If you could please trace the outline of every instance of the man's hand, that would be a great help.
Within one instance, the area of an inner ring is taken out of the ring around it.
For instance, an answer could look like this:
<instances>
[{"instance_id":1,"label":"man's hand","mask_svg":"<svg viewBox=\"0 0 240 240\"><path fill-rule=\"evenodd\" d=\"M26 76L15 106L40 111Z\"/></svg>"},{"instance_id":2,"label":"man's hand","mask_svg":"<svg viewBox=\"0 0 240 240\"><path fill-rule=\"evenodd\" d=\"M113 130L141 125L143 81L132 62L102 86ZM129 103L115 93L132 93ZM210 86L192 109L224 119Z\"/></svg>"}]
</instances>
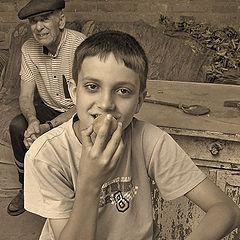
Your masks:
<instances>
[{"instance_id":1,"label":"man's hand","mask_svg":"<svg viewBox=\"0 0 240 240\"><path fill-rule=\"evenodd\" d=\"M35 119L34 121L30 122L27 129L24 134L24 145L25 145L27 149L29 149L33 142L41 135L46 132L50 129L49 125L45 123L44 124L40 124L39 120Z\"/></svg>"},{"instance_id":2,"label":"man's hand","mask_svg":"<svg viewBox=\"0 0 240 240\"><path fill-rule=\"evenodd\" d=\"M94 184L100 189L101 185L111 177L112 172L116 167L118 161L122 154L124 145L121 137L122 133L122 123L118 122L118 126L112 136L110 134L110 129L112 118L112 116L108 114L104 120L104 124L100 129L93 143L91 136L93 132L93 127L91 126L87 129L82 132L82 138L83 150L80 162L79 173L79 178L84 176Z\"/></svg>"}]
</instances>

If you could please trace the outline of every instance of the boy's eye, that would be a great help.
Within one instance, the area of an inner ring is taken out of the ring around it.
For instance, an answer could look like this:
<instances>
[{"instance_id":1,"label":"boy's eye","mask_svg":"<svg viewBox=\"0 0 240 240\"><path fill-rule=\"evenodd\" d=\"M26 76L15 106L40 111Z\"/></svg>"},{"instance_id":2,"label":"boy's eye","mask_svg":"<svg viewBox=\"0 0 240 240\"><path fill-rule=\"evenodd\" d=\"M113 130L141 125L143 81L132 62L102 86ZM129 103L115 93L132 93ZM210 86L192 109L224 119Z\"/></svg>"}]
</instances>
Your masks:
<instances>
[{"instance_id":1,"label":"boy's eye","mask_svg":"<svg viewBox=\"0 0 240 240\"><path fill-rule=\"evenodd\" d=\"M117 90L117 92L119 95L126 96L130 94L132 92L128 89L124 88L121 88Z\"/></svg>"},{"instance_id":2,"label":"boy's eye","mask_svg":"<svg viewBox=\"0 0 240 240\"><path fill-rule=\"evenodd\" d=\"M99 87L95 84L89 84L85 85L85 88L89 91L96 91L98 88Z\"/></svg>"}]
</instances>

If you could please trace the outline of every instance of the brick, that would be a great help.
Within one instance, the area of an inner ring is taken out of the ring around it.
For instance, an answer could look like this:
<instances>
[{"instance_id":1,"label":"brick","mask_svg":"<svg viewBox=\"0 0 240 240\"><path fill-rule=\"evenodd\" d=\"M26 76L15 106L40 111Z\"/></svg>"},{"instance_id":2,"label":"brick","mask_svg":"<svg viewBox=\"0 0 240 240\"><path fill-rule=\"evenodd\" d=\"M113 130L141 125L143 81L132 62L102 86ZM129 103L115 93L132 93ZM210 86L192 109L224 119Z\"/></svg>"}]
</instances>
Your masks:
<instances>
[{"instance_id":1,"label":"brick","mask_svg":"<svg viewBox=\"0 0 240 240\"><path fill-rule=\"evenodd\" d=\"M132 2L138 3L142 1L143 1L145 0L140 0L136 1L132 0L121 0L122 3L126 4L127 3L134 3ZM114 2L120 2L119 0L98 0L98 2L103 2L107 3ZM148 0L150 1L152 0Z\"/></svg>"},{"instance_id":2,"label":"brick","mask_svg":"<svg viewBox=\"0 0 240 240\"><path fill-rule=\"evenodd\" d=\"M14 27L15 26L15 22L14 24L12 23L3 23L5 24L0 24L0 31L5 32L6 33L10 31L10 29Z\"/></svg>"},{"instance_id":3,"label":"brick","mask_svg":"<svg viewBox=\"0 0 240 240\"><path fill-rule=\"evenodd\" d=\"M0 42L6 41L5 40L6 33L1 31L0 32Z\"/></svg>"},{"instance_id":4,"label":"brick","mask_svg":"<svg viewBox=\"0 0 240 240\"><path fill-rule=\"evenodd\" d=\"M90 2L86 1L82 1L81 4L79 2L75 1L70 4L66 4L65 11L66 12L87 12L96 11L97 9L97 3L96 1Z\"/></svg>"},{"instance_id":5,"label":"brick","mask_svg":"<svg viewBox=\"0 0 240 240\"><path fill-rule=\"evenodd\" d=\"M29 1L30 0L16 0L18 1L14 1L15 6L16 10L15 8L16 13L16 15L18 11L26 5Z\"/></svg>"},{"instance_id":6,"label":"brick","mask_svg":"<svg viewBox=\"0 0 240 240\"><path fill-rule=\"evenodd\" d=\"M119 2L100 2L97 4L98 10L100 10L104 12L135 12L137 9L137 3L135 2L126 2L128 3L121 1L117 1Z\"/></svg>"},{"instance_id":7,"label":"brick","mask_svg":"<svg viewBox=\"0 0 240 240\"><path fill-rule=\"evenodd\" d=\"M151 4L150 4L146 2L142 2L144 3L139 3L137 9L138 12L142 12L145 13L149 12L150 14L150 12L154 13L156 12L160 13L161 12L163 14L167 12L168 10L168 5L163 3Z\"/></svg>"},{"instance_id":8,"label":"brick","mask_svg":"<svg viewBox=\"0 0 240 240\"><path fill-rule=\"evenodd\" d=\"M157 20L158 22L159 14L146 14L140 13L130 14L126 12L127 13L115 13L109 12L105 14L103 14L100 12L97 13L95 12L90 14L89 13L85 13L81 14L77 13L73 13L71 14L66 16L69 21L80 20L78 19L85 20L89 20L89 19L102 22L110 22L108 21L115 22L130 22L137 21L141 19L149 23L155 23Z\"/></svg>"},{"instance_id":9,"label":"brick","mask_svg":"<svg viewBox=\"0 0 240 240\"><path fill-rule=\"evenodd\" d=\"M0 49L7 49L5 50L9 49L9 42L5 41L6 42L0 42Z\"/></svg>"},{"instance_id":10,"label":"brick","mask_svg":"<svg viewBox=\"0 0 240 240\"><path fill-rule=\"evenodd\" d=\"M13 5L9 3L4 3L6 4L0 4L0 12L4 12L15 11L15 9L14 5Z\"/></svg>"},{"instance_id":11,"label":"brick","mask_svg":"<svg viewBox=\"0 0 240 240\"><path fill-rule=\"evenodd\" d=\"M212 12L215 13L235 13L239 12L239 10L237 6L235 5L230 5L224 4L226 5L216 5L212 6Z\"/></svg>"},{"instance_id":12,"label":"brick","mask_svg":"<svg viewBox=\"0 0 240 240\"><path fill-rule=\"evenodd\" d=\"M220 3L227 5L225 4L234 3L239 3L239 0L210 0L215 4L222 4Z\"/></svg>"},{"instance_id":13,"label":"brick","mask_svg":"<svg viewBox=\"0 0 240 240\"><path fill-rule=\"evenodd\" d=\"M203 13L211 11L209 10L209 6L207 5L205 5L198 3L195 4L175 4L168 7L170 8L168 8L170 12L181 13L185 12L198 13Z\"/></svg>"},{"instance_id":14,"label":"brick","mask_svg":"<svg viewBox=\"0 0 240 240\"><path fill-rule=\"evenodd\" d=\"M239 26L239 15L237 14L219 14L214 16L216 17L214 23L216 24L220 24L225 26L230 25L235 25L235 24Z\"/></svg>"},{"instance_id":15,"label":"brick","mask_svg":"<svg viewBox=\"0 0 240 240\"><path fill-rule=\"evenodd\" d=\"M0 15L0 23L15 23L19 22L19 20L16 14L17 13L8 13L2 12Z\"/></svg>"},{"instance_id":16,"label":"brick","mask_svg":"<svg viewBox=\"0 0 240 240\"><path fill-rule=\"evenodd\" d=\"M192 17L196 18L196 22L207 23L217 26L224 26L228 25L233 26L236 30L240 30L239 24L240 20L240 0L159 0L66 0L66 6L65 13L68 21L72 21L76 19L91 19L99 21L113 21L118 22L135 21L142 19L149 23L158 23L159 15L162 14L176 21L180 20L181 16ZM0 31L5 37L4 43L0 41L0 48L5 47L8 45L10 33L18 23L22 22L17 18L17 12L30 0L0 0Z\"/></svg>"},{"instance_id":17,"label":"brick","mask_svg":"<svg viewBox=\"0 0 240 240\"><path fill-rule=\"evenodd\" d=\"M78 0L72 0L74 1L80 2L78 3L81 4L81 3L86 1L89 2L95 2L95 3L99 1L100 0L82 0L76 1ZM71 0L70 0L70 1L71 1Z\"/></svg>"}]
</instances>

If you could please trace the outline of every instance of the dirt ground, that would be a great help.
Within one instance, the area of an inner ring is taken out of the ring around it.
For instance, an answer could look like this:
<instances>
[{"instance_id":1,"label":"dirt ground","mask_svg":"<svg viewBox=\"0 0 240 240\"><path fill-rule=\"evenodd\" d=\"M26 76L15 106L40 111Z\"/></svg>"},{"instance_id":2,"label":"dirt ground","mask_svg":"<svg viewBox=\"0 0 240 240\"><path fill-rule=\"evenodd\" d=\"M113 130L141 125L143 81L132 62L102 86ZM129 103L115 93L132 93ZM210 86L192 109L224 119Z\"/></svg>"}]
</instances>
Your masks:
<instances>
[{"instance_id":1,"label":"dirt ground","mask_svg":"<svg viewBox=\"0 0 240 240\"><path fill-rule=\"evenodd\" d=\"M25 211L24 213L18 216L9 216L6 209L8 204L11 199L12 198L6 198L0 197L0 217L1 215L0 222L1 222L0 229L0 240L19 240L17 239L26 240L38 240L39 238L40 233L45 220L42 218L38 216Z\"/></svg>"},{"instance_id":2,"label":"dirt ground","mask_svg":"<svg viewBox=\"0 0 240 240\"><path fill-rule=\"evenodd\" d=\"M18 179L17 170L13 161L12 153L9 148L1 144L0 145L0 240L38 240L42 227L45 221L46 220L38 216L25 211L24 213L18 216L12 216L8 215L7 211L7 207L12 198L16 195L19 189L20 185Z\"/></svg>"}]
</instances>

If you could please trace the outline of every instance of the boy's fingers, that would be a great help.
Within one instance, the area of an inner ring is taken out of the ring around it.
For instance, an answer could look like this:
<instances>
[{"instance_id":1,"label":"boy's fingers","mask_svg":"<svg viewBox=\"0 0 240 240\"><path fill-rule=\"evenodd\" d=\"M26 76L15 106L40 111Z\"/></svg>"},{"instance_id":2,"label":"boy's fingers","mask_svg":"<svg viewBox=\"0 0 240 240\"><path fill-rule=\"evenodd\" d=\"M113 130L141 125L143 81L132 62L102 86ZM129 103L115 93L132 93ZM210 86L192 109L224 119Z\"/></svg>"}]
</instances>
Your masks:
<instances>
[{"instance_id":1,"label":"boy's fingers","mask_svg":"<svg viewBox=\"0 0 240 240\"><path fill-rule=\"evenodd\" d=\"M115 153L119 147L119 146L122 141L121 137L122 135L122 123L120 122L118 122L118 126L114 133L113 134L106 147L105 152L105 156L110 159L115 155Z\"/></svg>"},{"instance_id":2,"label":"boy's fingers","mask_svg":"<svg viewBox=\"0 0 240 240\"><path fill-rule=\"evenodd\" d=\"M106 141L109 136L109 130L111 125L112 117L109 113L105 118L103 122L103 124L100 128L95 140L95 144L94 142L95 147L101 149L99 150L103 150L104 149L106 145Z\"/></svg>"},{"instance_id":3,"label":"boy's fingers","mask_svg":"<svg viewBox=\"0 0 240 240\"><path fill-rule=\"evenodd\" d=\"M88 128L81 131L82 140L82 144L86 147L92 146L93 144L92 140L91 139L91 135L93 131L93 129L92 125L88 127Z\"/></svg>"},{"instance_id":4,"label":"boy's fingers","mask_svg":"<svg viewBox=\"0 0 240 240\"><path fill-rule=\"evenodd\" d=\"M91 139L93 143L95 143L96 137L97 136L95 132L94 131L91 135Z\"/></svg>"},{"instance_id":5,"label":"boy's fingers","mask_svg":"<svg viewBox=\"0 0 240 240\"><path fill-rule=\"evenodd\" d=\"M110 162L110 166L111 168L115 167L123 152L124 148L124 144L122 140L122 138L113 156L112 157L112 161Z\"/></svg>"}]
</instances>

